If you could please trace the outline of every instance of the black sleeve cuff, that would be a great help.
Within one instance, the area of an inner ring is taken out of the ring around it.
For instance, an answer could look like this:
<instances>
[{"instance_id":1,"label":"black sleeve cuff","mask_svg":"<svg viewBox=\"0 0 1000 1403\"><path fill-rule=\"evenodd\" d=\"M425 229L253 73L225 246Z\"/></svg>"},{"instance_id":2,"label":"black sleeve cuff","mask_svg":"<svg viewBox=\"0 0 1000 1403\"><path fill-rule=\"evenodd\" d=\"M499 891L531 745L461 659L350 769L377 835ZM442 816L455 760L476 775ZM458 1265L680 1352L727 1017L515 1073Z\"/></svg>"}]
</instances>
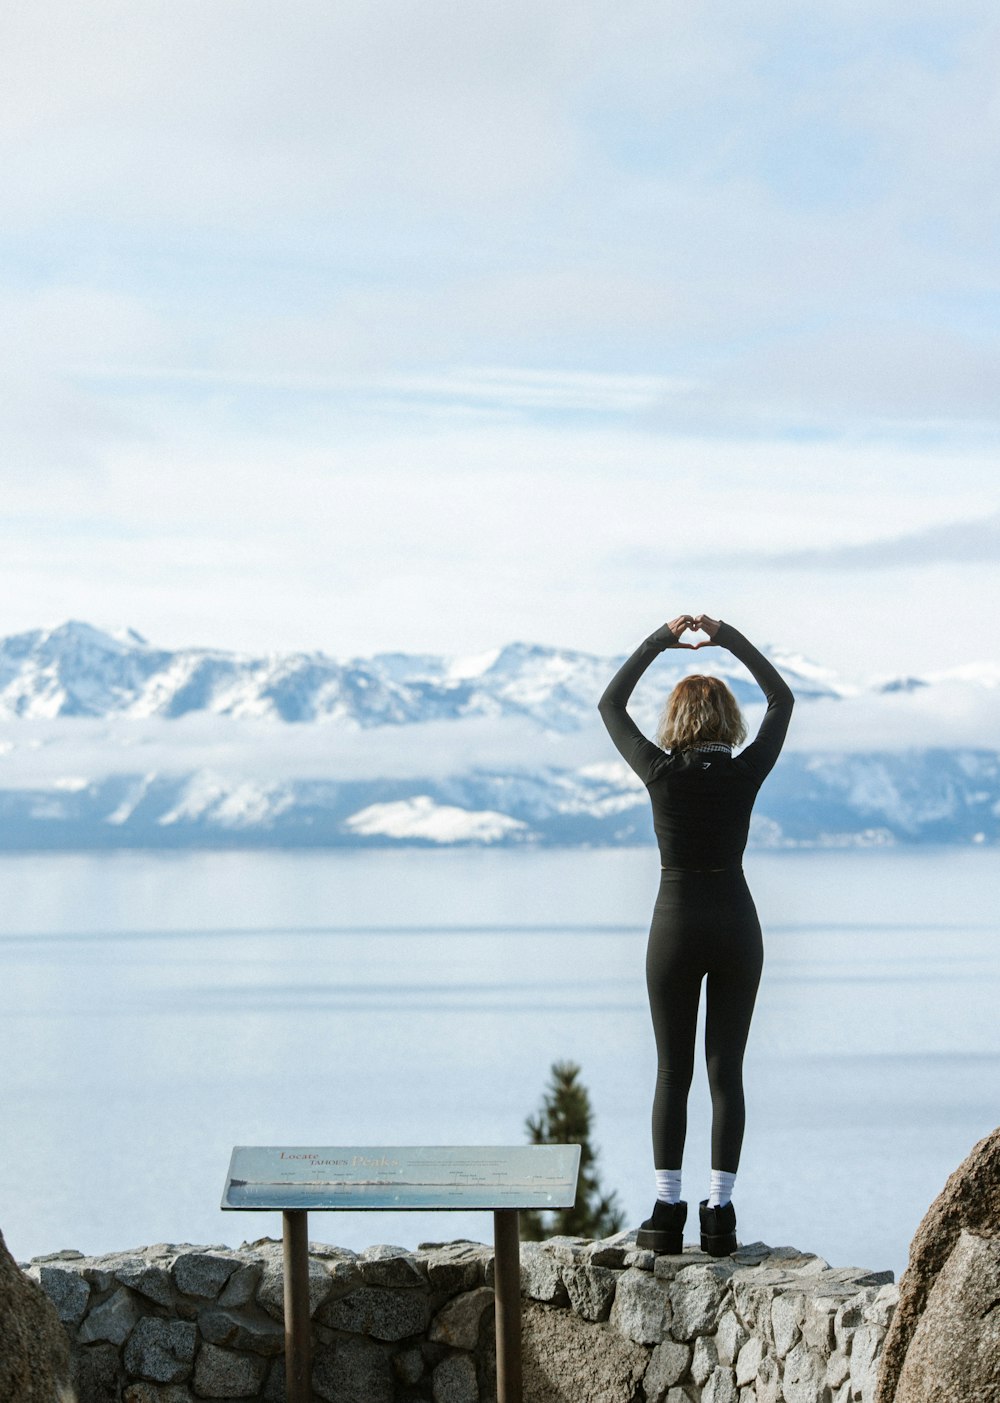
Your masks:
<instances>
[{"instance_id":1,"label":"black sleeve cuff","mask_svg":"<svg viewBox=\"0 0 1000 1403\"><path fill-rule=\"evenodd\" d=\"M655 648L659 651L678 646L679 641L667 623L663 625L653 633L645 640L645 644Z\"/></svg>"}]
</instances>

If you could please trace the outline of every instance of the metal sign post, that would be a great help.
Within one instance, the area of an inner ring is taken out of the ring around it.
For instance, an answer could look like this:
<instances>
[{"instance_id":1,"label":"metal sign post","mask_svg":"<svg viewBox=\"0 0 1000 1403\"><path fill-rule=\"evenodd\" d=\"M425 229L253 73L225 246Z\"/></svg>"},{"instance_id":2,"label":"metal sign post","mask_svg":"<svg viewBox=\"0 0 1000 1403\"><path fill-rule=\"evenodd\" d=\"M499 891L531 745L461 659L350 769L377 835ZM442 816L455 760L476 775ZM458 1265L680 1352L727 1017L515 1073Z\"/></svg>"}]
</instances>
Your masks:
<instances>
[{"instance_id":1,"label":"metal sign post","mask_svg":"<svg viewBox=\"0 0 1000 1403\"><path fill-rule=\"evenodd\" d=\"M573 1146L356 1147L235 1147L221 1206L226 1210L281 1211L283 1218L286 1388L288 1403L311 1403L308 1211L459 1211L492 1211L494 1219L494 1285L497 1356L497 1403L522 1403L519 1210L571 1207L575 1200L581 1147Z\"/></svg>"},{"instance_id":2,"label":"metal sign post","mask_svg":"<svg viewBox=\"0 0 1000 1403\"><path fill-rule=\"evenodd\" d=\"M283 1211L283 1265L286 1384L287 1403L308 1403L311 1397L311 1354L309 1292L308 1215L305 1210Z\"/></svg>"},{"instance_id":3,"label":"metal sign post","mask_svg":"<svg viewBox=\"0 0 1000 1403\"><path fill-rule=\"evenodd\" d=\"M507 1209L494 1211L494 1274L497 1377L497 1403L521 1403L522 1391L520 1277L519 1240L519 1215L517 1210Z\"/></svg>"}]
</instances>

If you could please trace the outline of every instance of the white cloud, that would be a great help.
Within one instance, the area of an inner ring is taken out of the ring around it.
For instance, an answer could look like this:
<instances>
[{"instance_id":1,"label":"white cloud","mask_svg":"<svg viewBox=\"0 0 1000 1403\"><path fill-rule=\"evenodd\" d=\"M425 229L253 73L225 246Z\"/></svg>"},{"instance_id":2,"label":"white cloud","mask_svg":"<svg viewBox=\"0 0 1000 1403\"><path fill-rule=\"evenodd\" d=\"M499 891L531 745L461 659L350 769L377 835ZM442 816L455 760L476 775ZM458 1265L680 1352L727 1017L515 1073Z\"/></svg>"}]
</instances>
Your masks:
<instances>
[{"instance_id":1,"label":"white cloud","mask_svg":"<svg viewBox=\"0 0 1000 1403\"><path fill-rule=\"evenodd\" d=\"M581 750L602 759L610 744L599 724L582 736L542 735L536 726L515 719L442 722L360 731L322 723L288 725L192 715L174 720L113 721L65 718L55 722L21 721L4 726L0 755L0 788L52 783L69 776L81 781L108 774L183 773L204 770L244 779L271 782L299 778L363 779L432 777L465 772L470 768L576 767Z\"/></svg>"},{"instance_id":2,"label":"white cloud","mask_svg":"<svg viewBox=\"0 0 1000 1403\"><path fill-rule=\"evenodd\" d=\"M1000 561L1000 512L971 521L947 522L907 534L874 538L869 541L757 558L762 562L788 568L820 569L879 570L927 565L938 562L960 564Z\"/></svg>"},{"instance_id":3,"label":"white cloud","mask_svg":"<svg viewBox=\"0 0 1000 1403\"><path fill-rule=\"evenodd\" d=\"M537 775L541 770L597 767L617 759L599 719L575 733L544 735L533 724L515 719L472 719L358 731L327 723L289 725L196 715L177 719L18 721L5 724L0 742L0 789L39 786L75 787L110 774L184 774L198 771L232 782L273 783L302 778L348 780L439 778L479 770L521 770ZM891 751L936 747L996 750L1000 733L1000 687L946 679L929 688L885 694L865 693L843 700L799 702L786 743L789 751L825 753ZM760 719L760 707L748 710L751 738Z\"/></svg>"},{"instance_id":4,"label":"white cloud","mask_svg":"<svg viewBox=\"0 0 1000 1403\"><path fill-rule=\"evenodd\" d=\"M791 751L867 751L930 748L966 748L996 750L1000 741L1000 690L952 683L909 692L862 696L840 704L823 701L796 707L788 744Z\"/></svg>"},{"instance_id":5,"label":"white cloud","mask_svg":"<svg viewBox=\"0 0 1000 1403\"><path fill-rule=\"evenodd\" d=\"M101 195L115 198L119 215L211 229L241 221L271 229L278 221L329 214L360 198L392 210L400 200L430 205L443 197L463 208L483 200L493 211L515 191L538 188L562 167L573 144L562 105L566 84L596 39L565 7L515 3L471 9L448 3L370 5L354 0L333 6L307 1L294 7L223 0L208 7L185 1L126 7L99 1L85 12L63 0L45 0L8 18L4 39L11 77L5 139L23 155L7 193L13 211L25 219L67 210L97 212Z\"/></svg>"},{"instance_id":6,"label":"white cloud","mask_svg":"<svg viewBox=\"0 0 1000 1403\"><path fill-rule=\"evenodd\" d=\"M167 641L276 646L477 648L527 635L613 652L631 625L681 594L736 601L775 635L843 663L841 611L865 614L871 585L840 577L836 595L806 600L737 555L837 548L982 514L995 476L996 282L995 11L980 0L853 3L807 15L789 0L758 7L504 3L277 5L271 0L78 5L42 0L0 15L7 101L1 121L8 286L0 295L5 511L0 629L82 615L113 626L128 621ZM886 586L891 662L919 649L922 609L938 627L992 588L963 564L944 582L928 573Z\"/></svg>"},{"instance_id":7,"label":"white cloud","mask_svg":"<svg viewBox=\"0 0 1000 1403\"><path fill-rule=\"evenodd\" d=\"M130 623L156 642L261 648L319 647L340 656L396 648L472 652L522 637L612 654L623 650L679 608L704 609L738 621L750 632L819 657L848 673L922 665L929 636L940 641L942 663L968 657L953 620L978 616L976 653L1000 646L992 566L948 565L946 577L900 569L891 581L841 570L828 582L804 592L762 555L871 541L884 522L899 532L926 530L946 506L959 518L976 516L995 473L993 462L939 452L903 453L869 447L685 441L662 435L489 423L378 435L331 429L326 448L274 435L186 428L178 415L150 443L113 445L93 472L70 480L23 474L8 490L0 547L0 633L80 616L112 629Z\"/></svg>"}]
</instances>

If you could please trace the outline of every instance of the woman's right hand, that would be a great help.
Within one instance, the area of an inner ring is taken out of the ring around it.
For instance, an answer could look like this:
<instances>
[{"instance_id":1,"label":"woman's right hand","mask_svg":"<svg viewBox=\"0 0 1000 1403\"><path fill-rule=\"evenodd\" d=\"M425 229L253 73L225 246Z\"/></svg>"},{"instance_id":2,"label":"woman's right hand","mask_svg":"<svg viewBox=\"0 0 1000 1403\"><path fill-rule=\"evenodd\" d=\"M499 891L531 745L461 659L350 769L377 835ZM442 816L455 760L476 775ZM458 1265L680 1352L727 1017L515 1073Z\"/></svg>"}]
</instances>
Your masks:
<instances>
[{"instance_id":1,"label":"woman's right hand","mask_svg":"<svg viewBox=\"0 0 1000 1403\"><path fill-rule=\"evenodd\" d=\"M704 632L708 635L708 642L703 642L692 645L696 648L713 645L717 633L721 625L721 621L712 618L705 614L700 614L692 619L692 627L696 630Z\"/></svg>"},{"instance_id":2,"label":"woman's right hand","mask_svg":"<svg viewBox=\"0 0 1000 1403\"><path fill-rule=\"evenodd\" d=\"M684 614L669 622L668 627L678 644L681 637L686 630L693 628L697 626L695 619L690 614ZM678 646L686 647L690 649L694 646L690 644L682 644Z\"/></svg>"}]
</instances>

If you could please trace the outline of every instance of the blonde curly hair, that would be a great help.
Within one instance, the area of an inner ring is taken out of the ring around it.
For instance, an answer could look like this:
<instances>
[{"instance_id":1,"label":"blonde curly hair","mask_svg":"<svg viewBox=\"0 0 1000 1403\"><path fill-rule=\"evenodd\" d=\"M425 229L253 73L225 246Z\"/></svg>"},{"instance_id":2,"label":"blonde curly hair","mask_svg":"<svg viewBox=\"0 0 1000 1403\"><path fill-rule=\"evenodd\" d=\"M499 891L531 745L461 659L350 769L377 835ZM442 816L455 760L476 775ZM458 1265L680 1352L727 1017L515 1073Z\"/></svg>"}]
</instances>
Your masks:
<instances>
[{"instance_id":1,"label":"blonde curly hair","mask_svg":"<svg viewBox=\"0 0 1000 1403\"><path fill-rule=\"evenodd\" d=\"M680 680L668 697L659 721L656 739L661 748L675 752L696 749L700 745L715 743L739 745L747 738L747 728L739 706L732 692L724 682L712 676L692 675Z\"/></svg>"}]
</instances>

